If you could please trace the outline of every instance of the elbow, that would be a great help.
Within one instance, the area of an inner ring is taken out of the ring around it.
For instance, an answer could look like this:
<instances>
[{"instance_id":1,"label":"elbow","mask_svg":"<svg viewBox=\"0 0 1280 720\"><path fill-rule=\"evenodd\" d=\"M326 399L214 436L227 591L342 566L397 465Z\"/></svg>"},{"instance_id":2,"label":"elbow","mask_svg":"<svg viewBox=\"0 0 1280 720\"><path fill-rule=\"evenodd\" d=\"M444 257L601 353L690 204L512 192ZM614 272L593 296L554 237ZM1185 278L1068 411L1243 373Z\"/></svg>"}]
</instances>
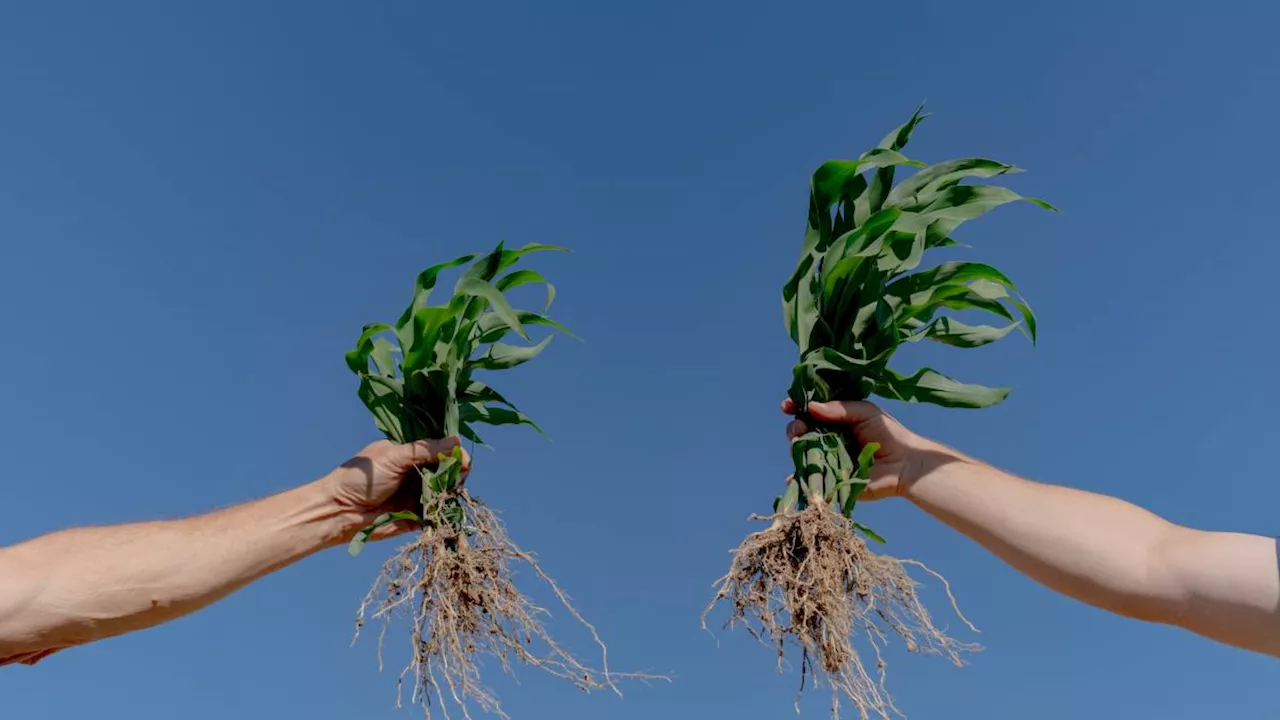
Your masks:
<instances>
[{"instance_id":1,"label":"elbow","mask_svg":"<svg viewBox=\"0 0 1280 720\"><path fill-rule=\"evenodd\" d=\"M1186 628L1195 623L1193 612L1195 601L1194 583L1189 582L1186 567L1189 550L1195 547L1201 533L1181 526L1171 526L1152 540L1145 554L1146 562L1141 572L1137 573L1139 581L1127 601L1125 614L1136 619L1153 623Z\"/></svg>"},{"instance_id":2,"label":"elbow","mask_svg":"<svg viewBox=\"0 0 1280 720\"><path fill-rule=\"evenodd\" d=\"M1172 527L1147 541L1145 548L1134 546L1135 553L1130 560L1115 568L1116 572L1109 573L1111 580L1109 587L1103 586L1092 604L1110 612L1132 619L1155 624L1184 627L1191 621L1190 613L1193 603L1180 569L1183 548L1188 540L1189 531L1183 528Z\"/></svg>"}]
</instances>

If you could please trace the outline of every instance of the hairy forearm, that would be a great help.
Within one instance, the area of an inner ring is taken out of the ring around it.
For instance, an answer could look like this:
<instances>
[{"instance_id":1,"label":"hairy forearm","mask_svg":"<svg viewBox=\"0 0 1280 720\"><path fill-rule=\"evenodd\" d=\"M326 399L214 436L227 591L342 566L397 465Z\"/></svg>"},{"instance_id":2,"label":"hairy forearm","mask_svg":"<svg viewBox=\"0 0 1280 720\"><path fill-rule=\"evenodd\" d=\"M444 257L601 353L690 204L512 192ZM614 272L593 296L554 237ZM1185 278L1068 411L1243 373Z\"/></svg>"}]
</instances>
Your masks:
<instances>
[{"instance_id":1,"label":"hairy forearm","mask_svg":"<svg viewBox=\"0 0 1280 720\"><path fill-rule=\"evenodd\" d=\"M1222 642L1280 656L1280 578L1274 541L1260 536L1196 531L1175 525L1139 507L1111 497L1024 480L955 453L953 461L944 463L913 484L906 495L917 505L974 540L1024 574L1054 590L1081 601L1125 616L1180 626Z\"/></svg>"},{"instance_id":2,"label":"hairy forearm","mask_svg":"<svg viewBox=\"0 0 1280 720\"><path fill-rule=\"evenodd\" d=\"M204 607L260 577L342 540L350 523L316 483L259 500L198 517L120 526L80 528L53 533L0 551L0 662L89 642L160 624Z\"/></svg>"}]
</instances>

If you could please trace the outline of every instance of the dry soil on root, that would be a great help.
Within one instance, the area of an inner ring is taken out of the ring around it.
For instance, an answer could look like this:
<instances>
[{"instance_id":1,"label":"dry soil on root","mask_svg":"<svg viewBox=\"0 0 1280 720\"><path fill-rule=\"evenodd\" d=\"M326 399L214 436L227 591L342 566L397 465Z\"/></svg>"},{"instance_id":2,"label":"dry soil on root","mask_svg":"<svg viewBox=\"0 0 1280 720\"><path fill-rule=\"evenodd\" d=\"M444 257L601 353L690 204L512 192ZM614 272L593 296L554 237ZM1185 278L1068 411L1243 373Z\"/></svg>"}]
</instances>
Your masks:
<instances>
[{"instance_id":1,"label":"dry soil on root","mask_svg":"<svg viewBox=\"0 0 1280 720\"><path fill-rule=\"evenodd\" d=\"M977 631L960 612L944 578L917 561L898 559L873 553L848 519L817 503L800 512L760 519L771 521L771 528L749 535L735 551L730 572L718 581L719 591L702 617L705 628L707 613L723 601L732 605L728 626L743 625L754 637L777 649L779 669L783 669L787 644L799 645L801 656L800 693L807 681L819 687L825 679L832 693L832 717L839 717L840 696L849 699L863 720L901 715L886 687L885 663L880 650L895 635L913 652L943 656L957 665L963 665L962 654L979 648L957 641L936 625L917 594L917 584L907 572L907 566L918 567L941 581L956 613L971 630ZM875 659L861 657L854 643L861 636L872 649Z\"/></svg>"},{"instance_id":2,"label":"dry soil on root","mask_svg":"<svg viewBox=\"0 0 1280 720\"><path fill-rule=\"evenodd\" d=\"M607 689L618 692L607 664L607 651L594 627L579 614L566 594L542 570L532 555L512 543L494 513L464 493L459 498L465 508L470 534L448 529L424 531L404 547L383 566L381 573L359 609L356 635L367 620L382 620L379 648L379 668L382 664L382 648L390 621L397 616L409 618L413 657L400 676L401 694L406 680L412 680L412 700L421 705L430 719L434 707L446 720L455 716L469 719L474 708L506 718L499 701L481 681L480 664L486 657L496 661L503 671L511 674L514 664L521 663L566 680L585 692ZM512 566L524 564L549 586L570 615L590 631L601 651L600 669L592 668L573 657L552 638L541 621L546 612L518 590L512 579Z\"/></svg>"}]
</instances>

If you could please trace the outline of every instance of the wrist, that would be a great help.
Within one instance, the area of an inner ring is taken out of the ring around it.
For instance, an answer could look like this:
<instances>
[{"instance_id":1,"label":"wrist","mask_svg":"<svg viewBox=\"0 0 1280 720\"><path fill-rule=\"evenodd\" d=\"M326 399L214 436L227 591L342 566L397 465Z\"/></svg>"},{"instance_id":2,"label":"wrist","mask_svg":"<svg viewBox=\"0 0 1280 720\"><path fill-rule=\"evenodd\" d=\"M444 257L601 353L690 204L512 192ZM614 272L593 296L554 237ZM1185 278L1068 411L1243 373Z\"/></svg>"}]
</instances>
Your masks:
<instances>
[{"instance_id":1,"label":"wrist","mask_svg":"<svg viewBox=\"0 0 1280 720\"><path fill-rule=\"evenodd\" d=\"M951 482L956 477L981 463L949 447L931 442L926 446L918 449L913 460L913 472L905 474L901 496L913 502L918 501L922 494L928 493L931 488Z\"/></svg>"},{"instance_id":2,"label":"wrist","mask_svg":"<svg viewBox=\"0 0 1280 720\"><path fill-rule=\"evenodd\" d=\"M326 547L338 546L349 542L360 529L368 525L371 519L367 517L368 513L341 502L333 491L330 480L327 476L299 488L299 505L306 524L314 529L319 543Z\"/></svg>"}]
</instances>

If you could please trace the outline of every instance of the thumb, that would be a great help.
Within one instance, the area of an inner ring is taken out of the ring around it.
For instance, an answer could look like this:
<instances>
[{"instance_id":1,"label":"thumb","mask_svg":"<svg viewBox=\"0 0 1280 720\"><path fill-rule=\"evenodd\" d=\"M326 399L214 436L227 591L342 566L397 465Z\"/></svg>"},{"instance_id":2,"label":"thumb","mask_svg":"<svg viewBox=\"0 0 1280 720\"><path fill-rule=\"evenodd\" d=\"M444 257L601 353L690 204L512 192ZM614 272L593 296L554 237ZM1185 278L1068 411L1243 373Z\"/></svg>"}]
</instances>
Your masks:
<instances>
[{"instance_id":1,"label":"thumb","mask_svg":"<svg viewBox=\"0 0 1280 720\"><path fill-rule=\"evenodd\" d=\"M455 437L436 440L421 440L394 446L387 459L389 463L404 471L417 467L438 464L440 454L448 454L461 446L459 438ZM470 458L463 452L463 468L468 467Z\"/></svg>"},{"instance_id":2,"label":"thumb","mask_svg":"<svg viewBox=\"0 0 1280 720\"><path fill-rule=\"evenodd\" d=\"M874 404L866 401L843 401L839 402L813 403L808 404L808 412L816 418L826 422L855 425L878 418L882 415L882 411Z\"/></svg>"}]
</instances>

